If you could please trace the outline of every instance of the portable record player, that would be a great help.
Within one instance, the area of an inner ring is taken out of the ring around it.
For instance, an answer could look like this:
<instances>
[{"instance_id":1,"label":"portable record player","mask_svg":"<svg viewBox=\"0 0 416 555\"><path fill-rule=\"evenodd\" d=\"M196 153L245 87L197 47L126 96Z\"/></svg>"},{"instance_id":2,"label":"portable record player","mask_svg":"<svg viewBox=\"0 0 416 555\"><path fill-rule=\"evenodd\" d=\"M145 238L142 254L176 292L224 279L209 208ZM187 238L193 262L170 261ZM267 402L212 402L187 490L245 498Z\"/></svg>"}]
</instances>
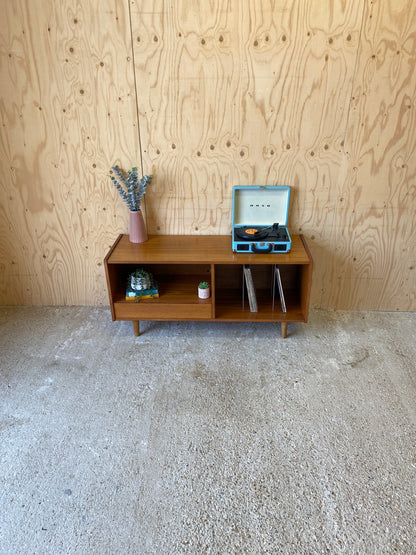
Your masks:
<instances>
[{"instance_id":1,"label":"portable record player","mask_svg":"<svg viewBox=\"0 0 416 555\"><path fill-rule=\"evenodd\" d=\"M232 246L233 252L258 253L284 253L291 251L291 239L287 227L290 191L290 187L286 186L235 186L233 190L233 215Z\"/></svg>"}]
</instances>

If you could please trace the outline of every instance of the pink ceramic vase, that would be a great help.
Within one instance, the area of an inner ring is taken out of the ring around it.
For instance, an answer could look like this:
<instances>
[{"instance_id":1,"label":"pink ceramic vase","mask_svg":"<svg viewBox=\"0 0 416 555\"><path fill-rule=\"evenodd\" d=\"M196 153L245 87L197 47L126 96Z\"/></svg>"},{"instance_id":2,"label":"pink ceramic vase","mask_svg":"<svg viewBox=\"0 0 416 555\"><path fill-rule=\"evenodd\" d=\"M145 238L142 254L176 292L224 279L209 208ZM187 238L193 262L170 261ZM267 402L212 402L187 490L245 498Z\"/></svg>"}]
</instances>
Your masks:
<instances>
[{"instance_id":1,"label":"pink ceramic vase","mask_svg":"<svg viewBox=\"0 0 416 555\"><path fill-rule=\"evenodd\" d=\"M141 210L136 211L130 211L130 229L129 238L130 242L135 243L139 243L147 241L148 239L146 228L143 216Z\"/></svg>"}]
</instances>

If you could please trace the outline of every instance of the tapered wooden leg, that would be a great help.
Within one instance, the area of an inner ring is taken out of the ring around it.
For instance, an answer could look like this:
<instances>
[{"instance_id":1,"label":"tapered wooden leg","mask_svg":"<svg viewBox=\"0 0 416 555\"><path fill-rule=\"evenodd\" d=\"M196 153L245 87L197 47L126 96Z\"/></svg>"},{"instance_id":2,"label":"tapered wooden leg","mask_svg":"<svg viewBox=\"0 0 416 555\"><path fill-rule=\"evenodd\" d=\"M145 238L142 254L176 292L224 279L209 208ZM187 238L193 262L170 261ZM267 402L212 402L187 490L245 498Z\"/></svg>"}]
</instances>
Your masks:
<instances>
[{"instance_id":1,"label":"tapered wooden leg","mask_svg":"<svg viewBox=\"0 0 416 555\"><path fill-rule=\"evenodd\" d=\"M286 322L282 322L281 325L281 336L282 338L286 338L287 336L287 331L288 323Z\"/></svg>"},{"instance_id":2,"label":"tapered wooden leg","mask_svg":"<svg viewBox=\"0 0 416 555\"><path fill-rule=\"evenodd\" d=\"M137 338L140 334L140 322L138 321L132 321L134 333L134 334Z\"/></svg>"}]
</instances>

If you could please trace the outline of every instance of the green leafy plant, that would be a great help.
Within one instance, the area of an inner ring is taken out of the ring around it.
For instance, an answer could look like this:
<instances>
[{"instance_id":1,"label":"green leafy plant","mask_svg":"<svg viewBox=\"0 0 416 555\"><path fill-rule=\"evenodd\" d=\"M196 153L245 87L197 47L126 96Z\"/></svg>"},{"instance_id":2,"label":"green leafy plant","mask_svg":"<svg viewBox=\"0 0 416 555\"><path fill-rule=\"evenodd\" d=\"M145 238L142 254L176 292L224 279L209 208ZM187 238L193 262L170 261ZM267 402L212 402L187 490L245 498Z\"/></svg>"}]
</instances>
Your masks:
<instances>
[{"instance_id":1,"label":"green leafy plant","mask_svg":"<svg viewBox=\"0 0 416 555\"><path fill-rule=\"evenodd\" d=\"M209 288L209 283L205 281L199 283L199 288L201 289L205 289Z\"/></svg>"},{"instance_id":2,"label":"green leafy plant","mask_svg":"<svg viewBox=\"0 0 416 555\"><path fill-rule=\"evenodd\" d=\"M146 291L157 288L157 282L152 273L142 268L138 268L129 274L128 279L128 283L131 288L135 291L135 301L138 302L141 298L143 294L143 291ZM153 294L151 292L151 297L154 298Z\"/></svg>"},{"instance_id":3,"label":"green leafy plant","mask_svg":"<svg viewBox=\"0 0 416 555\"><path fill-rule=\"evenodd\" d=\"M126 172L122 170L117 166L113 166L112 169L115 175L111 175L109 176L124 202L129 206L130 211L139 211L142 199L145 193L147 188L150 184L152 179L152 175L144 175L139 181L138 172L138 168L134 167Z\"/></svg>"},{"instance_id":4,"label":"green leafy plant","mask_svg":"<svg viewBox=\"0 0 416 555\"><path fill-rule=\"evenodd\" d=\"M133 288L133 283L142 284L147 286L143 287L141 289L148 289L155 284L155 279L152 273L142 268L138 268L129 274L128 278Z\"/></svg>"}]
</instances>

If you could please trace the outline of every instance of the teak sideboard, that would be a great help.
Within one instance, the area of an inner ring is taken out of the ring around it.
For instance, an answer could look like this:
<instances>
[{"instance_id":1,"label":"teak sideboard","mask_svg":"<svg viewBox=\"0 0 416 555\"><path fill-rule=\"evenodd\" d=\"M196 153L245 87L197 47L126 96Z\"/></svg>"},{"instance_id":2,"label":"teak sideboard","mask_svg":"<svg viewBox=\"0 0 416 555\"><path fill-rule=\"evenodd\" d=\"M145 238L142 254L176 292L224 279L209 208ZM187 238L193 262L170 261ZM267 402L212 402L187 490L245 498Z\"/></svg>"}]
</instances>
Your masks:
<instances>
[{"instance_id":1,"label":"teak sideboard","mask_svg":"<svg viewBox=\"0 0 416 555\"><path fill-rule=\"evenodd\" d=\"M135 335L139 335L139 320L171 321L175 320L208 321L281 322L281 335L286 338L288 322L307 322L312 278L313 261L303 235L292 236L292 250L287 254L238 254L233 252L231 236L203 235L152 235L145 243L130 243L128 235L120 235L105 258L105 267L112 319L132 321ZM126 299L126 288L129 274L138 267L146 269L152 273L158 282L159 298L142 299L137 302ZM257 312L251 312L247 295L243 286L243 265L250 265L257 301ZM279 266L286 305L286 313L282 309L277 287L273 303L272 294L275 264ZM202 281L209 281L211 288L211 298L202 300L198 298L198 284Z\"/></svg>"}]
</instances>

